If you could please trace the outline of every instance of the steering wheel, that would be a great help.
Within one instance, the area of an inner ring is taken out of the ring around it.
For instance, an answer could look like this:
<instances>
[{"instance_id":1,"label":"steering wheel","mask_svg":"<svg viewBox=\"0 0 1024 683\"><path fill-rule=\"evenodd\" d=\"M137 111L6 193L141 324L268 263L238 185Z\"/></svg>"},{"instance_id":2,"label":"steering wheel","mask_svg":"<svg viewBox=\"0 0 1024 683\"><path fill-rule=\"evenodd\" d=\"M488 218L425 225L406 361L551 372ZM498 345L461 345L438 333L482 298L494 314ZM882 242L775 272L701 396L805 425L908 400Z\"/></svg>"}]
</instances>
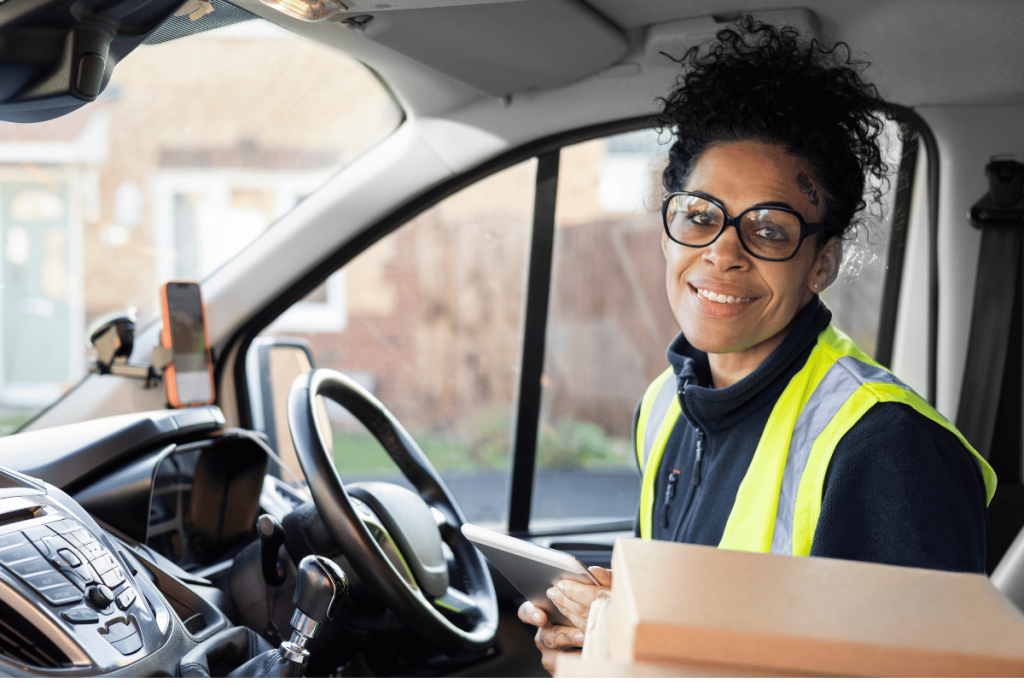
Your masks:
<instances>
[{"instance_id":1,"label":"steering wheel","mask_svg":"<svg viewBox=\"0 0 1024 683\"><path fill-rule=\"evenodd\" d=\"M481 650L491 646L497 631L498 613L496 592L481 554L460 532L465 519L441 478L410 435L380 401L345 375L329 369L315 369L297 377L288 396L288 421L294 447L320 517L358 576L402 622L448 654ZM317 398L322 396L343 406L373 434L420 495L383 484L361 486L358 500L353 500L336 471L330 448L323 442ZM463 591L451 586L441 544L446 542L454 557L456 574L462 578ZM383 525L366 524L368 506Z\"/></svg>"}]
</instances>

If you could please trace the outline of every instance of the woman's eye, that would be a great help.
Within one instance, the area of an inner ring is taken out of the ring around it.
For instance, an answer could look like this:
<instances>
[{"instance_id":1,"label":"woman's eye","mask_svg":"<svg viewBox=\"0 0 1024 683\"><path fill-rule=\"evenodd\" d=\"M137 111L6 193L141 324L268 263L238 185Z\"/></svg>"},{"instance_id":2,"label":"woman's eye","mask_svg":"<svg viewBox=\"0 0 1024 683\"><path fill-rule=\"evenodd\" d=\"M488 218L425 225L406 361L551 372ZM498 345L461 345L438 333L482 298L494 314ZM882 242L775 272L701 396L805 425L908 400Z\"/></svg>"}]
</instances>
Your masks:
<instances>
[{"instance_id":1,"label":"woman's eye","mask_svg":"<svg viewBox=\"0 0 1024 683\"><path fill-rule=\"evenodd\" d=\"M694 225L705 226L710 226L715 224L716 222L715 218L710 214L706 212L694 212L687 215L687 220Z\"/></svg>"},{"instance_id":2,"label":"woman's eye","mask_svg":"<svg viewBox=\"0 0 1024 683\"><path fill-rule=\"evenodd\" d=\"M759 228L754 234L761 239L772 241L778 241L787 239L786 234L777 226L767 225Z\"/></svg>"}]
</instances>

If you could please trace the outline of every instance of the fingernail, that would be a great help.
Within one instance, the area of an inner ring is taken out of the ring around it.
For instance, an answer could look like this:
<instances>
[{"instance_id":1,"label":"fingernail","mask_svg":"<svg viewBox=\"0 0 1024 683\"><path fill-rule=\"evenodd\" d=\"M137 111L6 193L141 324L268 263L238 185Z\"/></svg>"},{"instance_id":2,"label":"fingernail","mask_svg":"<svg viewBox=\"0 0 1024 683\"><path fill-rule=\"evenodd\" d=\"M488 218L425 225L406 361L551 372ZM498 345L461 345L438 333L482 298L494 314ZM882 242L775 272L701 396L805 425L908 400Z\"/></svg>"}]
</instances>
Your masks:
<instances>
[{"instance_id":1,"label":"fingernail","mask_svg":"<svg viewBox=\"0 0 1024 683\"><path fill-rule=\"evenodd\" d=\"M541 623L542 619L542 617L540 613L535 611L531 613L531 619L534 623L539 624Z\"/></svg>"},{"instance_id":2,"label":"fingernail","mask_svg":"<svg viewBox=\"0 0 1024 683\"><path fill-rule=\"evenodd\" d=\"M552 587L546 591L547 598L554 600L560 595L561 591L556 587Z\"/></svg>"},{"instance_id":3,"label":"fingernail","mask_svg":"<svg viewBox=\"0 0 1024 683\"><path fill-rule=\"evenodd\" d=\"M583 632L579 632L573 636L574 641L577 643L581 644L583 643L585 638L585 634Z\"/></svg>"}]
</instances>

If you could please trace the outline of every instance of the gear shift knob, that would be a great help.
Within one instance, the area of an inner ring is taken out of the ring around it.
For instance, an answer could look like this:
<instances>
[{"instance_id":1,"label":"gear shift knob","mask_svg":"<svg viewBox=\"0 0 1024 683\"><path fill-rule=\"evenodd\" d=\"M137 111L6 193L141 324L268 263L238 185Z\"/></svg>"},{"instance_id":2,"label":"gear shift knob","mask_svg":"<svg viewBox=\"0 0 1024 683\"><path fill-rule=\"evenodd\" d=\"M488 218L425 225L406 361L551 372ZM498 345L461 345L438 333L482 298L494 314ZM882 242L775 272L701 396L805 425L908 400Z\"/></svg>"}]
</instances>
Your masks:
<instances>
[{"instance_id":1,"label":"gear shift knob","mask_svg":"<svg viewBox=\"0 0 1024 683\"><path fill-rule=\"evenodd\" d=\"M332 561L322 556L311 555L306 557L299 563L296 573L296 585L293 602L297 608L289 624L295 629L290 641L283 641L278 651L284 659L304 665L310 653L303 646L317 634L321 623L333 618L348 591L348 581L344 571Z\"/></svg>"},{"instance_id":2,"label":"gear shift knob","mask_svg":"<svg viewBox=\"0 0 1024 683\"><path fill-rule=\"evenodd\" d=\"M348 592L348 581L344 572L332 561L322 556L310 555L302 559L296 570L296 585L293 601L297 609L310 619L319 623L332 619Z\"/></svg>"}]
</instances>

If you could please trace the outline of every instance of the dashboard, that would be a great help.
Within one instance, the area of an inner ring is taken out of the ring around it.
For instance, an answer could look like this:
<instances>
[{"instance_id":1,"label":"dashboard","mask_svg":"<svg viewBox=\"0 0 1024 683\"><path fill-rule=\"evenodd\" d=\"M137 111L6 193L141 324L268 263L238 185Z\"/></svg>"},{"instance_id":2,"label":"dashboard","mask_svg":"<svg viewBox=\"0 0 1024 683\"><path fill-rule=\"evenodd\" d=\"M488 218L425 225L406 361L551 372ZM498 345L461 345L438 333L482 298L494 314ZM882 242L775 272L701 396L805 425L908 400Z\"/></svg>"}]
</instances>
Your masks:
<instances>
[{"instance_id":1,"label":"dashboard","mask_svg":"<svg viewBox=\"0 0 1024 683\"><path fill-rule=\"evenodd\" d=\"M33 669L94 670L101 673L119 669L160 648L170 636L170 612L149 581L139 578L138 568L126 559L82 509L53 488L9 472L2 473L6 484L0 495L0 599L3 655L25 671Z\"/></svg>"},{"instance_id":2,"label":"dashboard","mask_svg":"<svg viewBox=\"0 0 1024 683\"><path fill-rule=\"evenodd\" d=\"M261 439L249 431L224 429L224 417L215 406L119 416L61 428L15 435L0 440L0 675L57 677L91 675L174 675L182 656L213 635L231 626L229 603L214 585L215 574L231 566L231 558L252 540L271 451Z\"/></svg>"}]
</instances>

